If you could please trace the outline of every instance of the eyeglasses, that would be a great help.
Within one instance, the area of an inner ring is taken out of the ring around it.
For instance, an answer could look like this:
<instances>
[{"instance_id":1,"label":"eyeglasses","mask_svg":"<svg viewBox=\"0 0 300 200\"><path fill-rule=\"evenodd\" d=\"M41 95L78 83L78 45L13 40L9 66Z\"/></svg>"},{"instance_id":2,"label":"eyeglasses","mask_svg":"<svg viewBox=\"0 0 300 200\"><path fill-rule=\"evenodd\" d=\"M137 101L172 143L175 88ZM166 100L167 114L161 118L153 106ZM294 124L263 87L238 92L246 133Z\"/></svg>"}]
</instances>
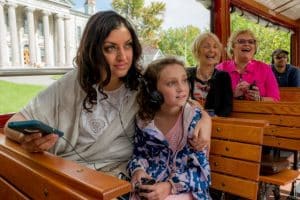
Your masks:
<instances>
[{"instance_id":1,"label":"eyeglasses","mask_svg":"<svg viewBox=\"0 0 300 200\"><path fill-rule=\"evenodd\" d=\"M286 59L288 57L284 56L276 56L275 58L278 60L282 59Z\"/></svg>"},{"instance_id":2,"label":"eyeglasses","mask_svg":"<svg viewBox=\"0 0 300 200\"><path fill-rule=\"evenodd\" d=\"M251 45L252 45L256 44L256 40L254 39L247 39L249 40L245 39L238 39L236 43L241 44L242 44L242 45L247 43Z\"/></svg>"}]
</instances>

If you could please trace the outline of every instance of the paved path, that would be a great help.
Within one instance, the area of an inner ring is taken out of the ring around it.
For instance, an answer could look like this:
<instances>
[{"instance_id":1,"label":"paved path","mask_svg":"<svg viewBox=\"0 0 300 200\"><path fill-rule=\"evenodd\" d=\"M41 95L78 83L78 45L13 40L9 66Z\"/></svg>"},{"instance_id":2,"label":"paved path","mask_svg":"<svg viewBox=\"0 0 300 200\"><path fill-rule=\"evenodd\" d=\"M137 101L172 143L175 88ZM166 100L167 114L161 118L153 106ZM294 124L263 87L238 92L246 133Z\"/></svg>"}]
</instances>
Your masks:
<instances>
[{"instance_id":1,"label":"paved path","mask_svg":"<svg viewBox=\"0 0 300 200\"><path fill-rule=\"evenodd\" d=\"M42 76L25 76L7 77L0 77L0 80L3 80L16 83L22 83L38 85L46 85L46 86L51 84L52 83L56 81L57 80L51 79L52 75L44 75Z\"/></svg>"}]
</instances>

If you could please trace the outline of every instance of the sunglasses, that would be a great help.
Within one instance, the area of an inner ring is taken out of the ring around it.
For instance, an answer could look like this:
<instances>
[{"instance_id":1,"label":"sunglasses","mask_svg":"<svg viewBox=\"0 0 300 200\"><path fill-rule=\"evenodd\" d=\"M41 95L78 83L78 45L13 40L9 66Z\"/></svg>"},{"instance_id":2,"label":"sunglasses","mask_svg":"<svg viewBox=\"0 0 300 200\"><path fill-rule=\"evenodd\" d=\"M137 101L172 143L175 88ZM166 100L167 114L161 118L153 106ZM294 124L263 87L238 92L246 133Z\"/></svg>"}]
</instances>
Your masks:
<instances>
[{"instance_id":1,"label":"sunglasses","mask_svg":"<svg viewBox=\"0 0 300 200\"><path fill-rule=\"evenodd\" d=\"M274 58L278 60L282 59L286 59L288 57L284 56L277 56Z\"/></svg>"},{"instance_id":2,"label":"sunglasses","mask_svg":"<svg viewBox=\"0 0 300 200\"><path fill-rule=\"evenodd\" d=\"M235 42L239 44L243 44L242 45L247 43L251 45L252 45L256 44L256 40L254 39L247 39L249 40L245 39L239 39Z\"/></svg>"}]
</instances>

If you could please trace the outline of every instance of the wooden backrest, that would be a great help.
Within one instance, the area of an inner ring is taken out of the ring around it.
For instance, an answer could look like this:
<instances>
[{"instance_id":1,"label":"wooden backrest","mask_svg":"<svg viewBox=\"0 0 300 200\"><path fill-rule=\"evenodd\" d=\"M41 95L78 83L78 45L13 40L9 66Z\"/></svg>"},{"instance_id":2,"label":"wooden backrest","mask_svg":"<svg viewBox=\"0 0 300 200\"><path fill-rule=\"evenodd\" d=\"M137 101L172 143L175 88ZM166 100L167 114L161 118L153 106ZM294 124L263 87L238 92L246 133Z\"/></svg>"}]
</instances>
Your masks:
<instances>
[{"instance_id":1,"label":"wooden backrest","mask_svg":"<svg viewBox=\"0 0 300 200\"><path fill-rule=\"evenodd\" d=\"M244 101L235 100L233 105L233 112L230 117L249 119L257 119L266 120L272 125L266 128L264 136L264 145L269 146L290 150L300 151L300 102L264 102Z\"/></svg>"},{"instance_id":2,"label":"wooden backrest","mask_svg":"<svg viewBox=\"0 0 300 200\"><path fill-rule=\"evenodd\" d=\"M280 101L289 102L300 102L300 88L298 87L280 87Z\"/></svg>"},{"instance_id":3,"label":"wooden backrest","mask_svg":"<svg viewBox=\"0 0 300 200\"><path fill-rule=\"evenodd\" d=\"M229 118L223 118L218 117L213 118L212 137L210 155L211 174L212 178L212 188L236 195L248 199L256 199L257 197L260 167L262 145L263 141L263 134L264 128L269 124L265 121L261 120L248 120Z\"/></svg>"},{"instance_id":4,"label":"wooden backrest","mask_svg":"<svg viewBox=\"0 0 300 200\"><path fill-rule=\"evenodd\" d=\"M0 133L0 197L8 197L5 199L51 199L55 200L60 199L100 199L107 200L117 197L130 191L130 183L120 180L116 178L88 168L71 161L53 155L47 152L41 153L29 153L20 147L20 145L9 140L4 135Z\"/></svg>"},{"instance_id":5,"label":"wooden backrest","mask_svg":"<svg viewBox=\"0 0 300 200\"><path fill-rule=\"evenodd\" d=\"M3 130L3 129L6 123L10 117L14 115L14 113L9 113L5 114L0 114L0 131L2 134Z\"/></svg>"}]
</instances>

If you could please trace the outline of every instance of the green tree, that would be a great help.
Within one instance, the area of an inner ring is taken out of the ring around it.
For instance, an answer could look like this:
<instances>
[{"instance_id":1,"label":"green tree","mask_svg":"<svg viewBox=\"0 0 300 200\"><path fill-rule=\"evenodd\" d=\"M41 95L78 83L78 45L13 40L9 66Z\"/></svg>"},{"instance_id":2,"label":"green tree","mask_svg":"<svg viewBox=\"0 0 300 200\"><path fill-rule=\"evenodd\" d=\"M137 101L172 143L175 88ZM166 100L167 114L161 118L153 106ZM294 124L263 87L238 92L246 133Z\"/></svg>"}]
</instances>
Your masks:
<instances>
[{"instance_id":1,"label":"green tree","mask_svg":"<svg viewBox=\"0 0 300 200\"><path fill-rule=\"evenodd\" d=\"M165 9L165 3L159 2L151 2L149 6L146 6L144 0L112 0L112 6L114 10L130 20L135 27L141 41L145 45L150 45L156 48L159 40L159 32L161 28L163 21L163 16Z\"/></svg>"},{"instance_id":2,"label":"green tree","mask_svg":"<svg viewBox=\"0 0 300 200\"><path fill-rule=\"evenodd\" d=\"M236 13L232 13L234 14L231 14L231 30L232 32L243 29L249 29L254 32L255 35L258 39L258 50L255 56L256 59L268 63L272 62L271 61L271 55L274 50L278 48L281 48L290 51L290 43L291 33L290 33L286 31L278 30L278 28L270 27L266 27L256 23L244 17L240 16Z\"/></svg>"},{"instance_id":3,"label":"green tree","mask_svg":"<svg viewBox=\"0 0 300 200\"><path fill-rule=\"evenodd\" d=\"M191 46L194 40L199 33L200 35L200 29L194 26L190 25L189 26L177 28L170 28L164 31L162 31L160 38L160 42L158 43L159 47L165 55L174 55L182 57L185 61L188 66L192 66L195 65L195 61L192 55L191 50Z\"/></svg>"}]
</instances>

